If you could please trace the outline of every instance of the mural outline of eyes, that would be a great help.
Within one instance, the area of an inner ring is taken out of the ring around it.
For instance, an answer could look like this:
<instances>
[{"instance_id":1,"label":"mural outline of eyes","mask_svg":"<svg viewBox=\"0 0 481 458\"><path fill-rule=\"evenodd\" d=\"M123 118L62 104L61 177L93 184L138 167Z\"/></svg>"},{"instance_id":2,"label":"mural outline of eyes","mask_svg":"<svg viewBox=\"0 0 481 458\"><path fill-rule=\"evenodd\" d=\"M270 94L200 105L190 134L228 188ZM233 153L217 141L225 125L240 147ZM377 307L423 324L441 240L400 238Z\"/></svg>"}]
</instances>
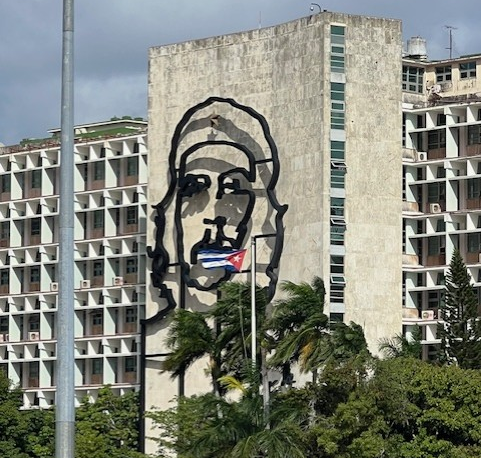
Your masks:
<instances>
[{"instance_id":1,"label":"mural outline of eyes","mask_svg":"<svg viewBox=\"0 0 481 458\"><path fill-rule=\"evenodd\" d=\"M192 197L210 188L211 184L212 184L211 179L208 175L204 174L188 174L183 177L179 179L179 195L185 198Z\"/></svg>"}]
</instances>

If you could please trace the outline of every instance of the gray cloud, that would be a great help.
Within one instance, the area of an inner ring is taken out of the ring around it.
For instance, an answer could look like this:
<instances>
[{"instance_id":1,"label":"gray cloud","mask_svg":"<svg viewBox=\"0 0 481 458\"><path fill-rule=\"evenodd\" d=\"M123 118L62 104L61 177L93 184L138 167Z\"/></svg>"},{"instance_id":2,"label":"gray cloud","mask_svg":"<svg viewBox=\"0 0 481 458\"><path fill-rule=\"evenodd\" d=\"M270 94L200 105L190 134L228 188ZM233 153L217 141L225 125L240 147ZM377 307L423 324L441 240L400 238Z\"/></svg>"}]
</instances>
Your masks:
<instances>
[{"instance_id":1,"label":"gray cloud","mask_svg":"<svg viewBox=\"0 0 481 458\"><path fill-rule=\"evenodd\" d=\"M257 28L260 22L264 27L309 15L310 1L287 0L178 0L171 2L165 0L75 0L75 121L79 123L99 121L117 115L147 116L147 64L148 47ZM49 128L58 127L60 122L60 92L62 3L57 0L31 0L11 1L3 0L0 20L0 141L9 144L16 143L25 137L45 137ZM453 31L455 56L481 52L481 29L477 26L476 0L438 1L404 0L399 2L391 0L331 0L316 2L326 9L340 12L403 19L404 38L420 35L428 39L428 51L431 58L448 58L448 31L444 25L456 27Z\"/></svg>"}]
</instances>

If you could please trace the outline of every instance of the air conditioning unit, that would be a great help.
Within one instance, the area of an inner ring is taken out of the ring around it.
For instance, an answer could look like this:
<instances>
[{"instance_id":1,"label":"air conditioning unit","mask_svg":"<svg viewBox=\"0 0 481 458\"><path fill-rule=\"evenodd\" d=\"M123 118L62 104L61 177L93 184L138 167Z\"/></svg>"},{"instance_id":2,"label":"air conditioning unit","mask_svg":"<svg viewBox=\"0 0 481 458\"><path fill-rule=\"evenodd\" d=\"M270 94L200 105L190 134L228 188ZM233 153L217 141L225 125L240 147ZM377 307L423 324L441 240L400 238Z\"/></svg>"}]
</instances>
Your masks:
<instances>
[{"instance_id":1,"label":"air conditioning unit","mask_svg":"<svg viewBox=\"0 0 481 458\"><path fill-rule=\"evenodd\" d=\"M429 207L430 211L430 213L441 213L442 210L440 204L438 203L431 203Z\"/></svg>"},{"instance_id":2,"label":"air conditioning unit","mask_svg":"<svg viewBox=\"0 0 481 458\"><path fill-rule=\"evenodd\" d=\"M39 340L40 337L39 332L29 332L28 336L29 340Z\"/></svg>"},{"instance_id":3,"label":"air conditioning unit","mask_svg":"<svg viewBox=\"0 0 481 458\"><path fill-rule=\"evenodd\" d=\"M4 342L5 341L4 334L0 334L0 342Z\"/></svg>"},{"instance_id":4,"label":"air conditioning unit","mask_svg":"<svg viewBox=\"0 0 481 458\"><path fill-rule=\"evenodd\" d=\"M478 256L478 262L480 262L481 264L481 253L479 253Z\"/></svg>"},{"instance_id":5,"label":"air conditioning unit","mask_svg":"<svg viewBox=\"0 0 481 458\"><path fill-rule=\"evenodd\" d=\"M434 320L434 311L432 310L426 310L422 312L422 319L425 320Z\"/></svg>"},{"instance_id":6,"label":"air conditioning unit","mask_svg":"<svg viewBox=\"0 0 481 458\"><path fill-rule=\"evenodd\" d=\"M116 286L122 286L124 284L124 280L123 277L114 277L113 280L113 285Z\"/></svg>"},{"instance_id":7,"label":"air conditioning unit","mask_svg":"<svg viewBox=\"0 0 481 458\"><path fill-rule=\"evenodd\" d=\"M90 288L90 280L82 280L80 283L80 288L82 289L86 289Z\"/></svg>"},{"instance_id":8,"label":"air conditioning unit","mask_svg":"<svg viewBox=\"0 0 481 458\"><path fill-rule=\"evenodd\" d=\"M428 157L426 152L417 152L417 161L424 162L422 161L427 161Z\"/></svg>"},{"instance_id":9,"label":"air conditioning unit","mask_svg":"<svg viewBox=\"0 0 481 458\"><path fill-rule=\"evenodd\" d=\"M50 286L50 290L53 292L57 292L59 287L58 282L52 282Z\"/></svg>"}]
</instances>

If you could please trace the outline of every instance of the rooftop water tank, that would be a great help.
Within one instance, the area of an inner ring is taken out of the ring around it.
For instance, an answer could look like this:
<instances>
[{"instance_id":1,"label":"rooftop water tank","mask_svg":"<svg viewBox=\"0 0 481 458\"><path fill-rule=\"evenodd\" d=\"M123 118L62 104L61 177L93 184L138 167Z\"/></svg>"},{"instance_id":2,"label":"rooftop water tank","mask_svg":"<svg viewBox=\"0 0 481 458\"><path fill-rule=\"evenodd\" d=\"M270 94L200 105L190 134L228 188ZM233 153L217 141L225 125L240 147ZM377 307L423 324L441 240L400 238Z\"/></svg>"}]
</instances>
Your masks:
<instances>
[{"instance_id":1,"label":"rooftop water tank","mask_svg":"<svg viewBox=\"0 0 481 458\"><path fill-rule=\"evenodd\" d=\"M407 40L407 50L406 57L423 60L427 60L427 50L426 41L424 38L417 36L419 37L413 37Z\"/></svg>"}]
</instances>

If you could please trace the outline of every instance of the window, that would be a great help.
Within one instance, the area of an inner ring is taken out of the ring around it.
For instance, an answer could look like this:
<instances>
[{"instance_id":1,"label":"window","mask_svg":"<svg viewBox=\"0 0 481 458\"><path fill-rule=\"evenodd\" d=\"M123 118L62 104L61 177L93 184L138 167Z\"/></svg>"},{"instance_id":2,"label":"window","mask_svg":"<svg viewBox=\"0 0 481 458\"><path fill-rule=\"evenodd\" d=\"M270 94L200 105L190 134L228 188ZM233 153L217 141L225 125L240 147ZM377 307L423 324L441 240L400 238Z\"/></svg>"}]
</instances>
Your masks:
<instances>
[{"instance_id":1,"label":"window","mask_svg":"<svg viewBox=\"0 0 481 458\"><path fill-rule=\"evenodd\" d=\"M94 169L94 174L93 172L94 178L92 178L96 181L105 179L105 163L102 161L97 161L99 162L95 162L93 167Z\"/></svg>"},{"instance_id":2,"label":"window","mask_svg":"<svg viewBox=\"0 0 481 458\"><path fill-rule=\"evenodd\" d=\"M331 35L335 35L344 37L345 33L345 27L343 26L331 25Z\"/></svg>"},{"instance_id":3,"label":"window","mask_svg":"<svg viewBox=\"0 0 481 458\"><path fill-rule=\"evenodd\" d=\"M472 234L468 234L467 240L468 248L468 252L473 253L480 252L481 250L481 234L479 233L470 233Z\"/></svg>"},{"instance_id":4,"label":"window","mask_svg":"<svg viewBox=\"0 0 481 458\"><path fill-rule=\"evenodd\" d=\"M3 269L1 270L0 271L0 285L4 286L9 285L9 270L7 269Z\"/></svg>"},{"instance_id":5,"label":"window","mask_svg":"<svg viewBox=\"0 0 481 458\"><path fill-rule=\"evenodd\" d=\"M0 239L8 240L10 236L10 224L8 221L4 221L0 223Z\"/></svg>"},{"instance_id":6,"label":"window","mask_svg":"<svg viewBox=\"0 0 481 458\"><path fill-rule=\"evenodd\" d=\"M344 260L343 256L331 256L330 261L330 270L331 274L343 274L344 272Z\"/></svg>"},{"instance_id":7,"label":"window","mask_svg":"<svg viewBox=\"0 0 481 458\"><path fill-rule=\"evenodd\" d=\"M92 316L92 325L95 326L101 326L103 323L103 314L100 312L95 312Z\"/></svg>"},{"instance_id":8,"label":"window","mask_svg":"<svg viewBox=\"0 0 481 458\"><path fill-rule=\"evenodd\" d=\"M125 372L136 372L137 368L137 362L136 357L126 357L125 360Z\"/></svg>"},{"instance_id":9,"label":"window","mask_svg":"<svg viewBox=\"0 0 481 458\"><path fill-rule=\"evenodd\" d=\"M4 333L9 331L8 317L1 317L0 320L0 333Z\"/></svg>"},{"instance_id":10,"label":"window","mask_svg":"<svg viewBox=\"0 0 481 458\"><path fill-rule=\"evenodd\" d=\"M438 203L442 201L445 201L445 183L443 182L437 182L435 183L429 183L428 186L428 203Z\"/></svg>"},{"instance_id":11,"label":"window","mask_svg":"<svg viewBox=\"0 0 481 458\"><path fill-rule=\"evenodd\" d=\"M444 253L444 242L442 237L429 237L428 240L428 256L436 256Z\"/></svg>"},{"instance_id":12,"label":"window","mask_svg":"<svg viewBox=\"0 0 481 458\"><path fill-rule=\"evenodd\" d=\"M335 167L331 161L331 188L344 188L345 182L345 178L346 168L344 167Z\"/></svg>"},{"instance_id":13,"label":"window","mask_svg":"<svg viewBox=\"0 0 481 458\"><path fill-rule=\"evenodd\" d=\"M338 226L331 223L330 232L330 236L331 244L334 245L344 245L344 234L346 229L346 225L340 225Z\"/></svg>"},{"instance_id":14,"label":"window","mask_svg":"<svg viewBox=\"0 0 481 458\"><path fill-rule=\"evenodd\" d=\"M330 294L329 299L331 303L343 303L344 301L344 291L345 285L343 284L331 284L330 287Z\"/></svg>"},{"instance_id":15,"label":"window","mask_svg":"<svg viewBox=\"0 0 481 458\"><path fill-rule=\"evenodd\" d=\"M125 316L125 322L128 323L136 323L137 321L137 309L132 307L130 307L126 309Z\"/></svg>"},{"instance_id":16,"label":"window","mask_svg":"<svg viewBox=\"0 0 481 458\"><path fill-rule=\"evenodd\" d=\"M31 220L31 236L39 236L41 232L40 225L40 218L34 218L32 219Z\"/></svg>"},{"instance_id":17,"label":"window","mask_svg":"<svg viewBox=\"0 0 481 458\"><path fill-rule=\"evenodd\" d=\"M468 62L459 64L460 77L461 79L474 78L476 77L476 62L474 61L470 61L472 62Z\"/></svg>"},{"instance_id":18,"label":"window","mask_svg":"<svg viewBox=\"0 0 481 458\"><path fill-rule=\"evenodd\" d=\"M100 359L93 359L92 362L92 375L100 375L103 373L102 360Z\"/></svg>"},{"instance_id":19,"label":"window","mask_svg":"<svg viewBox=\"0 0 481 458\"><path fill-rule=\"evenodd\" d=\"M436 73L436 82L442 82L451 81L452 79L452 68L449 64L449 66L436 67L435 71Z\"/></svg>"},{"instance_id":20,"label":"window","mask_svg":"<svg viewBox=\"0 0 481 458\"><path fill-rule=\"evenodd\" d=\"M423 82L424 74L424 69L417 67L403 66L402 83L402 89L407 92L424 93L424 86Z\"/></svg>"},{"instance_id":21,"label":"window","mask_svg":"<svg viewBox=\"0 0 481 458\"><path fill-rule=\"evenodd\" d=\"M102 210L97 210L93 212L93 228L95 229L99 229L104 227L104 211Z\"/></svg>"},{"instance_id":22,"label":"window","mask_svg":"<svg viewBox=\"0 0 481 458\"><path fill-rule=\"evenodd\" d=\"M345 158L345 142L339 141L331 141L331 159L340 160L344 160Z\"/></svg>"},{"instance_id":23,"label":"window","mask_svg":"<svg viewBox=\"0 0 481 458\"><path fill-rule=\"evenodd\" d=\"M331 83L331 100L341 101L344 102L345 83Z\"/></svg>"},{"instance_id":24,"label":"window","mask_svg":"<svg viewBox=\"0 0 481 458\"><path fill-rule=\"evenodd\" d=\"M433 149L445 148L446 146L446 133L444 129L438 129L440 130L429 131L428 134L428 150Z\"/></svg>"},{"instance_id":25,"label":"window","mask_svg":"<svg viewBox=\"0 0 481 458\"><path fill-rule=\"evenodd\" d=\"M468 145L479 144L481 144L481 125L471 125L473 126L468 126Z\"/></svg>"},{"instance_id":26,"label":"window","mask_svg":"<svg viewBox=\"0 0 481 458\"><path fill-rule=\"evenodd\" d=\"M33 170L31 174L31 188L33 189L37 189L41 188L41 184L42 172L39 168L38 170Z\"/></svg>"},{"instance_id":27,"label":"window","mask_svg":"<svg viewBox=\"0 0 481 458\"><path fill-rule=\"evenodd\" d=\"M11 176L9 175L2 175L1 180L1 192L3 193L7 193L11 192Z\"/></svg>"},{"instance_id":28,"label":"window","mask_svg":"<svg viewBox=\"0 0 481 458\"><path fill-rule=\"evenodd\" d=\"M331 197L330 204L330 210L331 216L345 217L344 216L344 199L342 198L337 198Z\"/></svg>"},{"instance_id":29,"label":"window","mask_svg":"<svg viewBox=\"0 0 481 458\"><path fill-rule=\"evenodd\" d=\"M93 276L102 276L104 270L103 261L94 261L93 266Z\"/></svg>"},{"instance_id":30,"label":"window","mask_svg":"<svg viewBox=\"0 0 481 458\"><path fill-rule=\"evenodd\" d=\"M30 332L32 332L39 331L40 327L40 319L39 315L32 315L29 317L28 328Z\"/></svg>"},{"instance_id":31,"label":"window","mask_svg":"<svg viewBox=\"0 0 481 458\"><path fill-rule=\"evenodd\" d=\"M137 257L128 257L126 263L126 272L127 274L132 273L137 273L138 269Z\"/></svg>"},{"instance_id":32,"label":"window","mask_svg":"<svg viewBox=\"0 0 481 458\"><path fill-rule=\"evenodd\" d=\"M126 175L129 176L134 176L138 175L138 157L132 156L134 157L128 157L127 160L127 164Z\"/></svg>"},{"instance_id":33,"label":"window","mask_svg":"<svg viewBox=\"0 0 481 458\"><path fill-rule=\"evenodd\" d=\"M475 178L471 179L467 180L468 199L475 199L481 197L481 179L479 178Z\"/></svg>"},{"instance_id":34,"label":"window","mask_svg":"<svg viewBox=\"0 0 481 458\"><path fill-rule=\"evenodd\" d=\"M30 268L30 282L33 283L38 283L40 280L40 267L35 266Z\"/></svg>"},{"instance_id":35,"label":"window","mask_svg":"<svg viewBox=\"0 0 481 458\"><path fill-rule=\"evenodd\" d=\"M127 225L136 224L138 223L138 207L134 206L126 208L126 223Z\"/></svg>"}]
</instances>

